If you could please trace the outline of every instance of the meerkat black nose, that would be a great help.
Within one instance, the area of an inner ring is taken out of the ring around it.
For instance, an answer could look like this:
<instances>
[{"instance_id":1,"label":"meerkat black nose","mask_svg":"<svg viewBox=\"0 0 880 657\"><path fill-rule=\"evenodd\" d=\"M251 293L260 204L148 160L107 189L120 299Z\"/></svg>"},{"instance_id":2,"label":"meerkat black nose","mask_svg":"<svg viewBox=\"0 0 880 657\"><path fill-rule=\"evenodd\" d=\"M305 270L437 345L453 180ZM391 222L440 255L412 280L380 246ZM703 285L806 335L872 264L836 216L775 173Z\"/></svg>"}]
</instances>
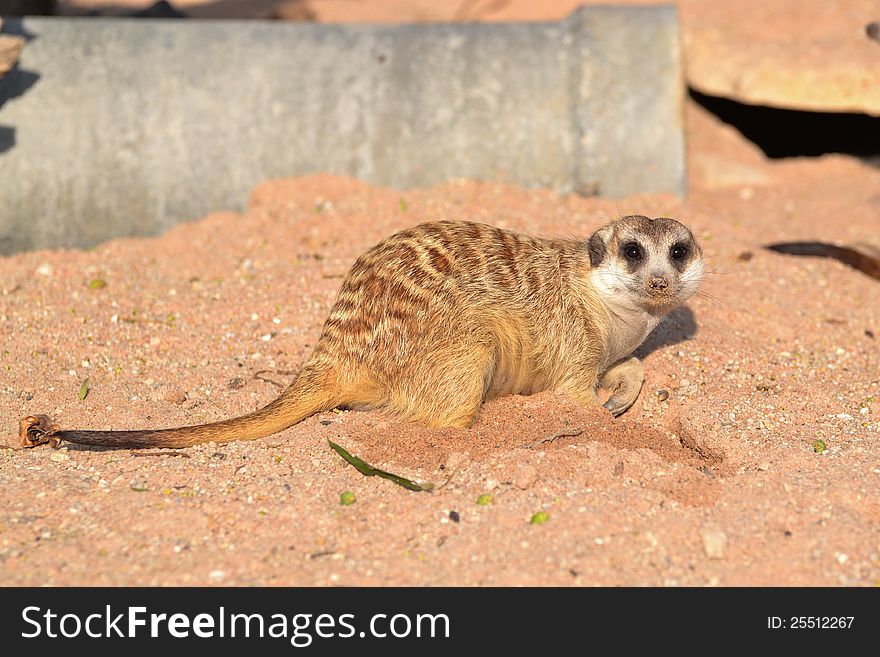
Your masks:
<instances>
[{"instance_id":1,"label":"meerkat black nose","mask_svg":"<svg viewBox=\"0 0 880 657\"><path fill-rule=\"evenodd\" d=\"M649 282L650 289L656 291L662 291L668 289L668 281L665 277L661 276L652 276Z\"/></svg>"}]
</instances>

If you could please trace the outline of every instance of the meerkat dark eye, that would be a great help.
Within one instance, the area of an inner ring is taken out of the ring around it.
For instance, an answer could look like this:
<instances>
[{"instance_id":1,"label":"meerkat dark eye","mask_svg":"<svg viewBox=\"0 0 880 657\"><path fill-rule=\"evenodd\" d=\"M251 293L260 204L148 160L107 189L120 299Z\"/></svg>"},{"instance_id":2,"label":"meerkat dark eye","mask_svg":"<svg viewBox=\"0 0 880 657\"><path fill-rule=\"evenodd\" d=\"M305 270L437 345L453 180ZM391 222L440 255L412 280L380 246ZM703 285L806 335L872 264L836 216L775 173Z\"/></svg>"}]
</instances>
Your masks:
<instances>
[{"instance_id":1,"label":"meerkat dark eye","mask_svg":"<svg viewBox=\"0 0 880 657\"><path fill-rule=\"evenodd\" d=\"M670 253L670 259L679 261L685 258L688 254L688 248L683 245L676 245L671 248Z\"/></svg>"},{"instance_id":2,"label":"meerkat dark eye","mask_svg":"<svg viewBox=\"0 0 880 657\"><path fill-rule=\"evenodd\" d=\"M629 243L623 246L623 253L626 258L630 261L636 261L642 258L643 253L641 247L636 243Z\"/></svg>"}]
</instances>

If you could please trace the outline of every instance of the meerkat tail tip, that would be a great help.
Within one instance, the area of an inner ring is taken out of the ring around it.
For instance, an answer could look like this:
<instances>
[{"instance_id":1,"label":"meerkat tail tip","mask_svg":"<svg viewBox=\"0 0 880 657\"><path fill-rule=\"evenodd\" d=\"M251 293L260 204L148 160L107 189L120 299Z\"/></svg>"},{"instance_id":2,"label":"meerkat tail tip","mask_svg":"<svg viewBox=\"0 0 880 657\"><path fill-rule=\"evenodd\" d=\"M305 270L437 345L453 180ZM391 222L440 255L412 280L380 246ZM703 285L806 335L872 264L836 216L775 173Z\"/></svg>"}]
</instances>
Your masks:
<instances>
[{"instance_id":1,"label":"meerkat tail tip","mask_svg":"<svg viewBox=\"0 0 880 657\"><path fill-rule=\"evenodd\" d=\"M60 428L46 415L38 414L27 416L21 419L19 423L19 440L22 447L29 448L52 442L53 446L57 446L56 435Z\"/></svg>"}]
</instances>

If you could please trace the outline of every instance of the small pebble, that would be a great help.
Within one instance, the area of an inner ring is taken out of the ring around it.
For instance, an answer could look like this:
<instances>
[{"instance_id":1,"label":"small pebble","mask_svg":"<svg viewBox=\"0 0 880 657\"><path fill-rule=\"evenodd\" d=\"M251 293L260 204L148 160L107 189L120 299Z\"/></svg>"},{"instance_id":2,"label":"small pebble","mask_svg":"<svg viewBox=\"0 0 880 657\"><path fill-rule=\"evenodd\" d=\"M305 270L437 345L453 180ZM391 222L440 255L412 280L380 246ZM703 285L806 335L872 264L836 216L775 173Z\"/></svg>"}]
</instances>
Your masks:
<instances>
[{"instance_id":1,"label":"small pebble","mask_svg":"<svg viewBox=\"0 0 880 657\"><path fill-rule=\"evenodd\" d=\"M728 543L728 539L725 533L720 529L716 527L706 527L701 530L701 537L706 555L711 559L723 559Z\"/></svg>"},{"instance_id":2,"label":"small pebble","mask_svg":"<svg viewBox=\"0 0 880 657\"><path fill-rule=\"evenodd\" d=\"M518 467L513 480L514 485L521 490L525 490L532 487L536 483L538 476L536 468L529 465L522 465Z\"/></svg>"},{"instance_id":3,"label":"small pebble","mask_svg":"<svg viewBox=\"0 0 880 657\"><path fill-rule=\"evenodd\" d=\"M170 403L178 404L183 404L187 400L186 393L182 390L174 390L169 392L164 396L164 400Z\"/></svg>"},{"instance_id":4,"label":"small pebble","mask_svg":"<svg viewBox=\"0 0 880 657\"><path fill-rule=\"evenodd\" d=\"M669 397L669 391L665 389L660 389L655 392L659 401L666 401Z\"/></svg>"}]
</instances>

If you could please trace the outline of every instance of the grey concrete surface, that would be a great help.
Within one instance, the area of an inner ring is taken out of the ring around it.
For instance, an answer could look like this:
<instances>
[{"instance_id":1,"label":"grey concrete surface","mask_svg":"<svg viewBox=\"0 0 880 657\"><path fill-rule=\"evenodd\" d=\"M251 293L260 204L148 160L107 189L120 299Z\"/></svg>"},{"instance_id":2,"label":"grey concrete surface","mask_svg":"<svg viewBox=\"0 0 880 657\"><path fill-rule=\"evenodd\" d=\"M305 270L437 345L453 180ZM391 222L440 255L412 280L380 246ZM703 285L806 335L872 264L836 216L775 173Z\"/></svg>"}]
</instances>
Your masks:
<instances>
[{"instance_id":1,"label":"grey concrete surface","mask_svg":"<svg viewBox=\"0 0 880 657\"><path fill-rule=\"evenodd\" d=\"M374 184L403 188L428 186L454 178L490 179L575 193L621 196L639 192L684 192L683 85L676 14L670 7L584 8L560 23L373 25L322 25L266 22L40 18L6 19L3 30L29 36L17 69L0 82L0 253L47 247L88 246L115 236L156 234L178 222L195 219L213 210L244 208L250 190L261 180L323 171L351 175Z\"/></svg>"}]
</instances>

